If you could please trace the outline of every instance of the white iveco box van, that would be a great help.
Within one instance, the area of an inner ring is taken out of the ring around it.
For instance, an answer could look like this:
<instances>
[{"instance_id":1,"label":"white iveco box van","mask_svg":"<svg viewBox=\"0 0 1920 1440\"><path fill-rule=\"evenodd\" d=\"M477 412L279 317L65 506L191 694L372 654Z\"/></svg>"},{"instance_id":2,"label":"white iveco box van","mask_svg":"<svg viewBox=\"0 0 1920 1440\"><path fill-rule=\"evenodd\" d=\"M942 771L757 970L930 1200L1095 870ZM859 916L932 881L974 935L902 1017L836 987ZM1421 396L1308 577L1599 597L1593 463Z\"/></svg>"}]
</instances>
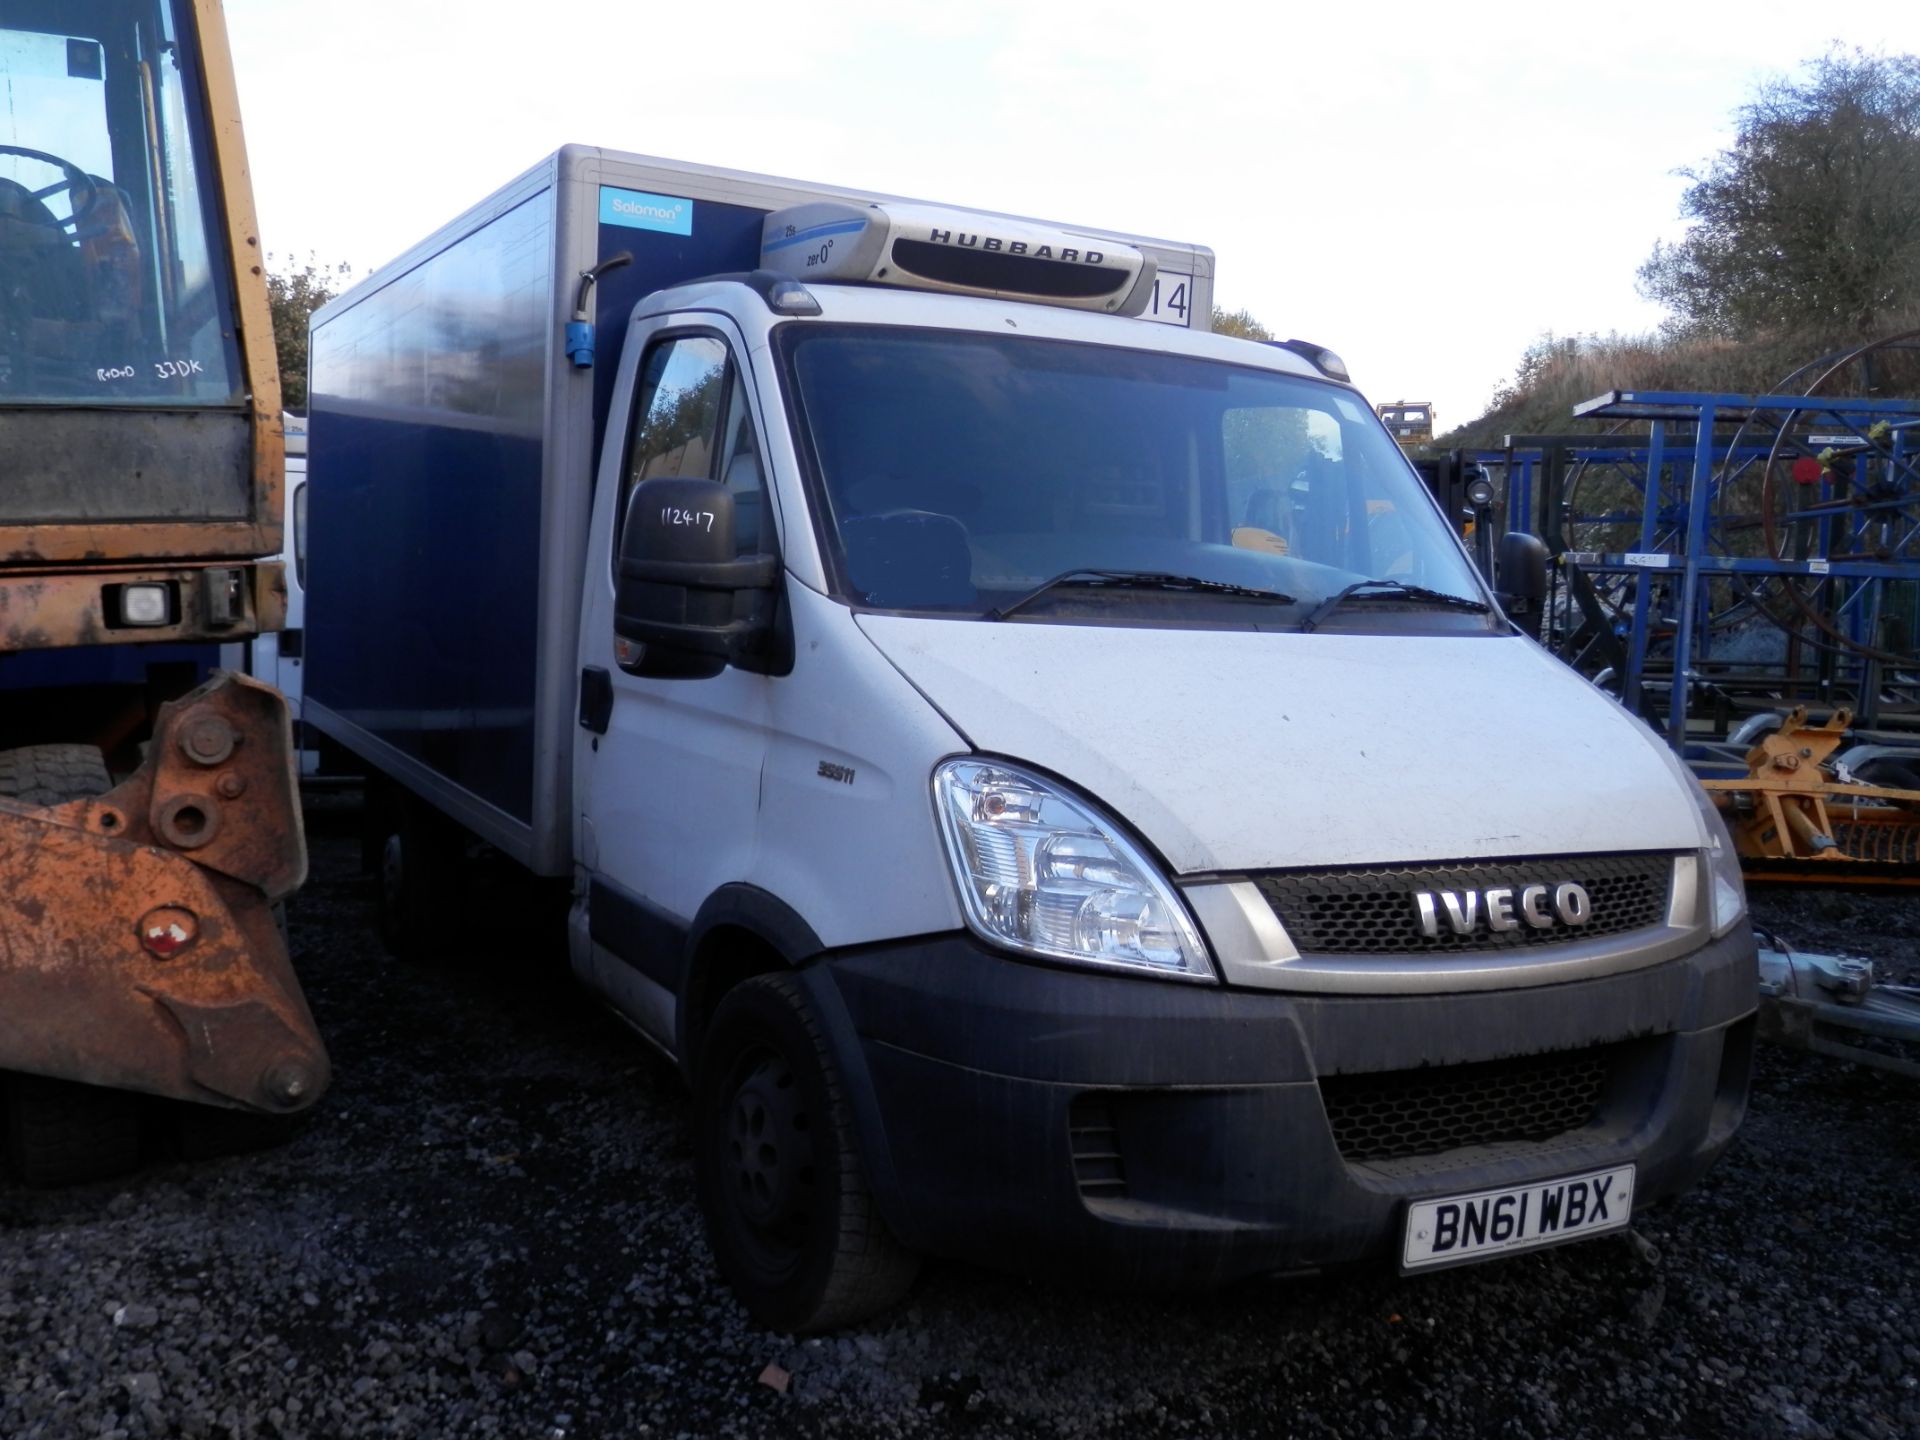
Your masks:
<instances>
[{"instance_id":1,"label":"white iveco box van","mask_svg":"<svg viewBox=\"0 0 1920 1440\"><path fill-rule=\"evenodd\" d=\"M684 1067L693 1087L699 1188L719 1266L754 1313L777 1328L828 1328L894 1301L924 1252L1149 1285L1376 1260L1423 1270L1608 1232L1705 1171L1743 1114L1755 998L1754 949L1730 842L1700 791L1648 730L1517 631L1344 368L1313 344L1261 345L1207 334L1213 259L1206 249L569 147L327 306L312 329L307 719L360 758L381 785L383 903L399 945L432 948L460 835L475 836L570 887L577 975Z\"/></svg>"}]
</instances>

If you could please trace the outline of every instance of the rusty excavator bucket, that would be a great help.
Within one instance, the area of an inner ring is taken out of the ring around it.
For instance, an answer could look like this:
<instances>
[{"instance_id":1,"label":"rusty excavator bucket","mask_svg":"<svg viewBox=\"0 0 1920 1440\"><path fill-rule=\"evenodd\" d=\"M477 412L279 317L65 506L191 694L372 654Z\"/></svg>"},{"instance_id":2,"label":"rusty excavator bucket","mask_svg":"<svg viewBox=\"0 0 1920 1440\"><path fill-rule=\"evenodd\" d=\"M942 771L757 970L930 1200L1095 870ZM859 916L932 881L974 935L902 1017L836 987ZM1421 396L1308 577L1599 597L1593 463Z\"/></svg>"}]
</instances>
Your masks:
<instances>
[{"instance_id":1,"label":"rusty excavator bucket","mask_svg":"<svg viewBox=\"0 0 1920 1440\"><path fill-rule=\"evenodd\" d=\"M222 673L161 710L147 756L135 774L104 795L41 809L0 798L0 1069L271 1115L287 1115L312 1105L328 1086L329 1061L292 968L273 906L303 883L307 865L288 709L279 693L242 675Z\"/></svg>"}]
</instances>

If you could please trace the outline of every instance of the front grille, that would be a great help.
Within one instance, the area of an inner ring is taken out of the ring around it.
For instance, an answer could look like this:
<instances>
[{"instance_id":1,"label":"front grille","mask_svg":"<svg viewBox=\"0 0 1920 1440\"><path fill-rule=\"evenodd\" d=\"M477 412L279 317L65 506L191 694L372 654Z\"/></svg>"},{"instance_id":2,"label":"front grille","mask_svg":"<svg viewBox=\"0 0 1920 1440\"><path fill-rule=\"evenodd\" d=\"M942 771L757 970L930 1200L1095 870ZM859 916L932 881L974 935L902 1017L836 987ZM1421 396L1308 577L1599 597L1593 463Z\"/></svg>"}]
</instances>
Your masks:
<instances>
[{"instance_id":1,"label":"front grille","mask_svg":"<svg viewBox=\"0 0 1920 1440\"><path fill-rule=\"evenodd\" d=\"M1101 1094L1086 1094L1075 1098L1071 1106L1069 1122L1074 1169L1079 1190L1083 1196L1113 1198L1126 1194L1126 1182L1117 1131L1109 1101Z\"/></svg>"},{"instance_id":2,"label":"front grille","mask_svg":"<svg viewBox=\"0 0 1920 1440\"><path fill-rule=\"evenodd\" d=\"M1565 944L1664 924L1674 860L1671 854L1630 854L1487 862L1472 865L1358 867L1335 870L1269 872L1252 878L1300 952L1307 955L1350 954L1384 955L1480 951ZM1442 916L1439 936L1422 934L1415 893L1510 888L1516 896L1528 885L1574 881L1585 887L1592 905L1586 924L1492 931L1483 916L1469 934L1454 934Z\"/></svg>"},{"instance_id":3,"label":"front grille","mask_svg":"<svg viewBox=\"0 0 1920 1440\"><path fill-rule=\"evenodd\" d=\"M1595 1116L1607 1081L1621 1055L1618 1045L1489 1062L1372 1074L1322 1077L1318 1085L1339 1152L1349 1161L1378 1161L1434 1154L1463 1147L1521 1141L1544 1142L1586 1126Z\"/></svg>"}]
</instances>

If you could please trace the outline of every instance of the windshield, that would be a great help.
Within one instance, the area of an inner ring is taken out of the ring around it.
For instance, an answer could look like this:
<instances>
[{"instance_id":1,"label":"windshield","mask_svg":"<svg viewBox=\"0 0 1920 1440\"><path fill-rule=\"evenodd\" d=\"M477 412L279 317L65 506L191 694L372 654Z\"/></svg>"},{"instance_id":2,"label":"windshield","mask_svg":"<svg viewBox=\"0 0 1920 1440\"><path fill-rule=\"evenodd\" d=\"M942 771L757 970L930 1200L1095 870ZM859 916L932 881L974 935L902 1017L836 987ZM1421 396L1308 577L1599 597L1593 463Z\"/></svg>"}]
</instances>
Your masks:
<instances>
[{"instance_id":1,"label":"windshield","mask_svg":"<svg viewBox=\"0 0 1920 1440\"><path fill-rule=\"evenodd\" d=\"M845 599L879 609L987 615L1016 600L1021 619L1295 626L1322 601L1360 580L1385 579L1475 601L1485 594L1417 478L1368 406L1349 389L1283 373L1167 354L1016 337L887 327L804 325L780 331L811 463L821 487ZM1421 623L1483 629L1487 620L1388 588L1369 603L1344 607L1339 624ZM1156 582L1130 585L1070 579L1033 597L1034 587L1072 571L1140 574ZM1210 583L1175 587L1167 576Z\"/></svg>"},{"instance_id":2,"label":"windshield","mask_svg":"<svg viewBox=\"0 0 1920 1440\"><path fill-rule=\"evenodd\" d=\"M182 21L183 0L11 0L0 12L0 403L41 402L235 403L242 394L226 276L227 254L216 225L217 182L206 154L191 25Z\"/></svg>"}]
</instances>

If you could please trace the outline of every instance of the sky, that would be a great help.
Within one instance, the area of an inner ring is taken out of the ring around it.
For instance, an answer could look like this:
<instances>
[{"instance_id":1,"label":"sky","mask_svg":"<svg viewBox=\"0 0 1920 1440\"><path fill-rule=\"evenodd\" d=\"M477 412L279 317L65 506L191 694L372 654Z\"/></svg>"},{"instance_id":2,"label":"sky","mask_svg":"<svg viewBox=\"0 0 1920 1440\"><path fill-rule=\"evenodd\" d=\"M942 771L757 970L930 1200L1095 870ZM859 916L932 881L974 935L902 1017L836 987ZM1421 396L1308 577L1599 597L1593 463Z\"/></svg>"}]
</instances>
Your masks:
<instances>
[{"instance_id":1,"label":"sky","mask_svg":"<svg viewBox=\"0 0 1920 1440\"><path fill-rule=\"evenodd\" d=\"M1634 273L1656 242L1681 236L1682 167L1698 165L1733 140L1733 113L1760 78L1791 70L1834 45L1920 54L1920 4L1912 0L1584 5L1173 0L896 0L860 5L724 0L541 0L225 0L264 244L274 258L375 268L563 143L574 142L1209 245L1216 254L1215 302L1340 353L1371 400L1432 400L1443 430L1474 418L1540 335L1650 331L1663 314L1637 294Z\"/></svg>"}]
</instances>

